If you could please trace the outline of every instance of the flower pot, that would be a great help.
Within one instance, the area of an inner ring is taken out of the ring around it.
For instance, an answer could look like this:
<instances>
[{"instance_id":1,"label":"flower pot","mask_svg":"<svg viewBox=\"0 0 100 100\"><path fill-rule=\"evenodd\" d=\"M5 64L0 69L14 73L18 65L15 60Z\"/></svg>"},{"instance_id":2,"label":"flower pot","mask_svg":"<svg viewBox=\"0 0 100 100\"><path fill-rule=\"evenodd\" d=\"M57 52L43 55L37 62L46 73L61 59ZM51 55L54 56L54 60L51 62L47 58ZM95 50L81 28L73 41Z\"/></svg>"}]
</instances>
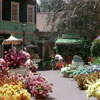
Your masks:
<instances>
[{"instance_id":1,"label":"flower pot","mask_svg":"<svg viewBox=\"0 0 100 100\"><path fill-rule=\"evenodd\" d=\"M66 77L69 77L70 74L65 74L62 76Z\"/></svg>"},{"instance_id":2,"label":"flower pot","mask_svg":"<svg viewBox=\"0 0 100 100\"><path fill-rule=\"evenodd\" d=\"M35 100L41 99L48 98L46 97L48 96L44 97L40 95L39 95L35 97L37 99Z\"/></svg>"}]
</instances>

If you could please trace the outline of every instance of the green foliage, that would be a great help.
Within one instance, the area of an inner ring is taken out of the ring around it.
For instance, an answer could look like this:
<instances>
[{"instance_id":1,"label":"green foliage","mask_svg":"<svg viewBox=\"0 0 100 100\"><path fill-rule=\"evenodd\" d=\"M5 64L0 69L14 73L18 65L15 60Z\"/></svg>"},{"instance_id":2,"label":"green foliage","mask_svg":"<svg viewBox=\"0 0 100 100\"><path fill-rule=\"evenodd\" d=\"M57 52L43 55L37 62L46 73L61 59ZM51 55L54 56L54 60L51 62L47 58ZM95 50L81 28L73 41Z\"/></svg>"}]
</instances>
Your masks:
<instances>
[{"instance_id":1,"label":"green foliage","mask_svg":"<svg viewBox=\"0 0 100 100\"><path fill-rule=\"evenodd\" d=\"M100 40L95 40L92 45L91 48L91 55L94 57L100 57Z\"/></svg>"},{"instance_id":2,"label":"green foliage","mask_svg":"<svg viewBox=\"0 0 100 100\"><path fill-rule=\"evenodd\" d=\"M88 60L87 58L91 55L90 47L91 49L91 44L92 40L84 40L78 47L78 53L77 54L83 58L84 62L86 62L87 64Z\"/></svg>"},{"instance_id":3,"label":"green foliage","mask_svg":"<svg viewBox=\"0 0 100 100\"><path fill-rule=\"evenodd\" d=\"M98 65L100 65L100 57L96 57L98 58L92 58L94 59L93 64Z\"/></svg>"},{"instance_id":4,"label":"green foliage","mask_svg":"<svg viewBox=\"0 0 100 100\"><path fill-rule=\"evenodd\" d=\"M81 35L86 36L91 35L89 36L95 37L100 25L100 20L99 16L100 12L100 1L98 0L65 0L68 1L70 2L68 3L64 2L66 1L64 0L54 0L52 1L54 5L52 5L52 9L50 15L50 21L54 22L53 27L55 26L57 30L61 33L72 32L78 33L80 34L81 32Z\"/></svg>"},{"instance_id":5,"label":"green foliage","mask_svg":"<svg viewBox=\"0 0 100 100\"><path fill-rule=\"evenodd\" d=\"M40 0L40 3L41 1L39 8L44 12L46 12L50 11L51 7L51 0Z\"/></svg>"}]
</instances>

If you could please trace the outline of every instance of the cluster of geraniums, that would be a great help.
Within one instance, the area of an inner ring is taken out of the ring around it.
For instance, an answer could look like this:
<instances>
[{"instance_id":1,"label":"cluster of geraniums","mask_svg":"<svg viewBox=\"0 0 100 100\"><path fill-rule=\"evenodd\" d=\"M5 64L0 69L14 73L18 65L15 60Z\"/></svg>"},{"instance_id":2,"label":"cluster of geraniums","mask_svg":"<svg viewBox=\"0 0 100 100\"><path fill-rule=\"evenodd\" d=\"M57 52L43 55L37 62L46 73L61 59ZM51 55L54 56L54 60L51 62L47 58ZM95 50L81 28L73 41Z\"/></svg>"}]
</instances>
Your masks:
<instances>
[{"instance_id":1,"label":"cluster of geraniums","mask_svg":"<svg viewBox=\"0 0 100 100\"><path fill-rule=\"evenodd\" d=\"M28 89L29 93L31 93L32 96L37 97L46 97L48 93L48 92L52 92L52 85L54 84L49 84L47 80L39 75L34 75L34 73L32 74L33 73L28 73L27 77L24 78L21 74L14 75L16 74L12 73L11 74L9 78L12 80L16 80L15 79L18 81L21 81L25 84L27 89Z\"/></svg>"},{"instance_id":2,"label":"cluster of geraniums","mask_svg":"<svg viewBox=\"0 0 100 100\"><path fill-rule=\"evenodd\" d=\"M32 76L28 75L26 79L26 82L28 87L27 87L29 91L33 96L38 97L38 96L41 97L46 97L48 93L48 92L52 92L52 85L54 84L49 84L47 80L39 75Z\"/></svg>"},{"instance_id":3,"label":"cluster of geraniums","mask_svg":"<svg viewBox=\"0 0 100 100\"><path fill-rule=\"evenodd\" d=\"M23 65L30 57L30 54L22 50L21 50L18 52L17 53L16 48L11 48L13 49L9 50L8 54L6 51L5 54L4 59L6 63L6 64L9 68L13 68L11 67L16 68Z\"/></svg>"}]
</instances>

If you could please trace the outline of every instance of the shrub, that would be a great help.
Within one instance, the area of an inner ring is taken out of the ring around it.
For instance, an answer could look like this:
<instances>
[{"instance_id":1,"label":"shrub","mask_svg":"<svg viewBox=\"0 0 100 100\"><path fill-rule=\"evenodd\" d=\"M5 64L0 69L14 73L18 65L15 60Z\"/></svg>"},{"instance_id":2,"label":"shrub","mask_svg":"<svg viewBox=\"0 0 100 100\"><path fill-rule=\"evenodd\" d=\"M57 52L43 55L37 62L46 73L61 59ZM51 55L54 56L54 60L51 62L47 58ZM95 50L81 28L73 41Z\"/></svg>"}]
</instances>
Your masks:
<instances>
[{"instance_id":1,"label":"shrub","mask_svg":"<svg viewBox=\"0 0 100 100\"><path fill-rule=\"evenodd\" d=\"M78 55L82 57L85 63L88 63L88 58L91 54L90 47L91 49L91 44L92 40L86 40L82 41L82 42L78 47L78 48L77 52L78 50L77 55Z\"/></svg>"},{"instance_id":2,"label":"shrub","mask_svg":"<svg viewBox=\"0 0 100 100\"><path fill-rule=\"evenodd\" d=\"M99 57L100 55L100 40L95 40L92 45L91 48L91 55L94 57Z\"/></svg>"},{"instance_id":3,"label":"shrub","mask_svg":"<svg viewBox=\"0 0 100 100\"><path fill-rule=\"evenodd\" d=\"M92 63L96 65L100 65L100 57L96 57L98 58L93 58L94 60Z\"/></svg>"}]
</instances>

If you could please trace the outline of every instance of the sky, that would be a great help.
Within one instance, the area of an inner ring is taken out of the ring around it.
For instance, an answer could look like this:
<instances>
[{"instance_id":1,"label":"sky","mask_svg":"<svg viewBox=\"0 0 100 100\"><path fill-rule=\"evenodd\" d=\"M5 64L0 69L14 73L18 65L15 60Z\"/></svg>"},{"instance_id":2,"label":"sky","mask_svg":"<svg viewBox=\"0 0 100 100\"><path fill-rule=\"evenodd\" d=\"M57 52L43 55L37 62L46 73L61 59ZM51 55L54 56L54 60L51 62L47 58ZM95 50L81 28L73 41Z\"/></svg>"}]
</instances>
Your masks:
<instances>
[{"instance_id":1,"label":"sky","mask_svg":"<svg viewBox=\"0 0 100 100\"><path fill-rule=\"evenodd\" d=\"M37 3L40 4L40 0L37 0Z\"/></svg>"}]
</instances>

